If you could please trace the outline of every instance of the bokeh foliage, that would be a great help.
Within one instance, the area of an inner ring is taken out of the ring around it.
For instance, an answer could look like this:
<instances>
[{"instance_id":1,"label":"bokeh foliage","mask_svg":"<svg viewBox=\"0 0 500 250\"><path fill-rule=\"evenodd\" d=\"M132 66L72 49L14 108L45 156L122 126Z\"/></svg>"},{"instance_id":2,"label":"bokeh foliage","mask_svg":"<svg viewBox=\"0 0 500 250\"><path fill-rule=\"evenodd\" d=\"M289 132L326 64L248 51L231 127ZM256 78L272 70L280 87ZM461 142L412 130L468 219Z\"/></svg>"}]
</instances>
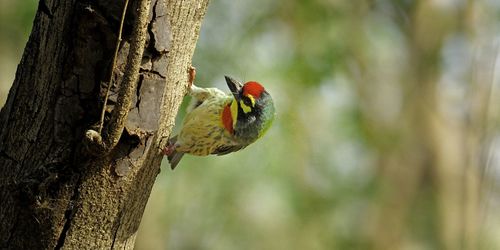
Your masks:
<instances>
[{"instance_id":1,"label":"bokeh foliage","mask_svg":"<svg viewBox=\"0 0 500 250\"><path fill-rule=\"evenodd\" d=\"M209 7L193 62L198 69L196 85L226 88L222 75L229 75L243 81L256 80L263 83L276 100L277 118L272 128L264 138L242 151L223 157L185 157L175 171L170 171L166 160L155 185L138 234L136 249L500 249L500 227L498 191L500 152L498 130L500 99L498 87L497 65L500 4L493 0L392 0L350 1L346 0L274 1L213 0ZM29 30L30 15L12 15L2 12L1 49L9 50L26 40L26 36L11 36L13 25L19 25L19 30ZM33 13L36 3L21 1L27 5L15 9L21 13ZM2 5L21 4L13 0L3 0ZM2 78L2 86L10 84Z\"/></svg>"},{"instance_id":2,"label":"bokeh foliage","mask_svg":"<svg viewBox=\"0 0 500 250\"><path fill-rule=\"evenodd\" d=\"M37 1L33 0L25 0L21 1L9 0L0 0L0 105L3 106L7 97L8 91L14 79L16 67L21 58L22 51L29 35L37 5Z\"/></svg>"}]
</instances>

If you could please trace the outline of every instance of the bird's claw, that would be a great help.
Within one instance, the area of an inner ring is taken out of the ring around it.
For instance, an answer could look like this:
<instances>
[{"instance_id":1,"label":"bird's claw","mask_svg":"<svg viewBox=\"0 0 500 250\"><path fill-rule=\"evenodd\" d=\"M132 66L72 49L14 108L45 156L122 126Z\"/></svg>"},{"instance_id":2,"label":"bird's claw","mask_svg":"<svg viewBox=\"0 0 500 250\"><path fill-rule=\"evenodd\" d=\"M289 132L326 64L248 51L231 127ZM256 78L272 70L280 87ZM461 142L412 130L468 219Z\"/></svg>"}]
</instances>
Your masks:
<instances>
[{"instance_id":1,"label":"bird's claw","mask_svg":"<svg viewBox=\"0 0 500 250\"><path fill-rule=\"evenodd\" d=\"M196 73L196 68L191 65L191 66L188 67L188 90L190 90L193 85L195 79Z\"/></svg>"},{"instance_id":2,"label":"bird's claw","mask_svg":"<svg viewBox=\"0 0 500 250\"><path fill-rule=\"evenodd\" d=\"M165 155L169 156L173 154L175 150L176 146L175 144L171 144L167 145L163 150L162 153Z\"/></svg>"}]
</instances>

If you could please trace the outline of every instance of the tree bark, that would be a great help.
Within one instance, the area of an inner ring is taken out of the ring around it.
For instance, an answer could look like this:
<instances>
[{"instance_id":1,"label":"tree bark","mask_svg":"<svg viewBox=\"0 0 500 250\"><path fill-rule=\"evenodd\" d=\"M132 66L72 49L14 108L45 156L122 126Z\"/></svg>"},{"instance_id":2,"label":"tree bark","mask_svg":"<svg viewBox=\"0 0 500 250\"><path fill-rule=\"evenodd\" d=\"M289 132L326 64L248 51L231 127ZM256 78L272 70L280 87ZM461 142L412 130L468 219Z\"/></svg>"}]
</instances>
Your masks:
<instances>
[{"instance_id":1,"label":"tree bark","mask_svg":"<svg viewBox=\"0 0 500 250\"><path fill-rule=\"evenodd\" d=\"M83 143L86 129L98 127L100 113L107 86L101 83L110 69L124 1L92 0L88 1L70 0L40 0L32 31L7 101L0 114L0 249L132 249L139 224L155 178L159 172L162 155L160 150L167 142L178 109L186 90L189 67L208 0L151 0L148 34L137 87L124 131L117 146L106 156L92 157ZM113 86L107 107L107 119L115 103L129 47L128 41L135 16L136 1L131 1L123 30L124 39L121 43L113 78L117 86Z\"/></svg>"}]
</instances>

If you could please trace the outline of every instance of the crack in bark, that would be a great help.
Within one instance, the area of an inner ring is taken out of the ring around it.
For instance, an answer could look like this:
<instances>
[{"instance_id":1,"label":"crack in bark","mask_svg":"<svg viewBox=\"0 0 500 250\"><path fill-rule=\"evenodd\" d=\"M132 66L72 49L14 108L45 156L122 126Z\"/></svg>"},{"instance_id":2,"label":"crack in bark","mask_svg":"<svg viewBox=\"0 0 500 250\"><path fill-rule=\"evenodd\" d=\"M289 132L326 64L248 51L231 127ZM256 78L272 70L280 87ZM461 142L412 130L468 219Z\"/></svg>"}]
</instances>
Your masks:
<instances>
[{"instance_id":1,"label":"crack in bark","mask_svg":"<svg viewBox=\"0 0 500 250\"><path fill-rule=\"evenodd\" d=\"M117 237L118 231L119 233L119 228L120 228L123 215L123 210L122 208L117 216L117 219L115 223L116 227L117 228L113 230L114 232L111 247L110 249L113 250Z\"/></svg>"},{"instance_id":2,"label":"crack in bark","mask_svg":"<svg viewBox=\"0 0 500 250\"><path fill-rule=\"evenodd\" d=\"M65 221L62 229L57 240L57 243L54 249L59 250L64 246L67 234L71 226L72 219L74 215L76 212L76 208L74 203L80 195L79 188L82 182L82 176L80 175L76 181L76 183L73 190L73 193L68 202L68 204L66 210L64 214L64 219Z\"/></svg>"},{"instance_id":3,"label":"crack in bark","mask_svg":"<svg viewBox=\"0 0 500 250\"><path fill-rule=\"evenodd\" d=\"M62 229L57 239L57 243L55 249L60 249L64 246L67 234L71 226L72 221L77 209L75 203L80 196L80 192L79 187L81 186L83 177L82 175L77 175L77 179L73 181L69 180L67 183L74 182L73 192L71 196L67 202L67 206L63 216L65 221ZM69 158L76 159L75 153L78 150L73 150ZM56 181L59 183L67 182L64 180L60 179ZM65 168L68 170L72 171L75 169ZM75 144L71 147L75 149ZM64 175L65 176L71 176L70 174Z\"/></svg>"},{"instance_id":4,"label":"crack in bark","mask_svg":"<svg viewBox=\"0 0 500 250\"><path fill-rule=\"evenodd\" d=\"M157 76L162 79L166 79L166 76L164 76L159 72L157 70L149 69L151 70L146 69L142 69L141 68L140 73L149 73Z\"/></svg>"},{"instance_id":5,"label":"crack in bark","mask_svg":"<svg viewBox=\"0 0 500 250\"><path fill-rule=\"evenodd\" d=\"M65 221L63 228L61 231L61 232L56 245L54 249L57 250L61 249L64 245L65 240L67 232L69 231L71 223L71 210L66 210L65 213L64 217Z\"/></svg>"},{"instance_id":6,"label":"crack in bark","mask_svg":"<svg viewBox=\"0 0 500 250\"><path fill-rule=\"evenodd\" d=\"M135 106L138 110L139 115L140 113L140 109L141 97L140 92L141 94L141 88L143 83L144 77L141 73L139 76L139 79L137 83L136 92L136 101Z\"/></svg>"},{"instance_id":7,"label":"crack in bark","mask_svg":"<svg viewBox=\"0 0 500 250\"><path fill-rule=\"evenodd\" d=\"M153 50L151 51L158 52L155 47L156 39L154 34L152 30L153 28L153 23L155 23L156 19L156 8L159 1L155 1L153 6L152 7L152 18L147 27L147 31L150 37L149 46L147 46ZM152 55L151 61L152 63L152 59L156 56Z\"/></svg>"}]
</instances>

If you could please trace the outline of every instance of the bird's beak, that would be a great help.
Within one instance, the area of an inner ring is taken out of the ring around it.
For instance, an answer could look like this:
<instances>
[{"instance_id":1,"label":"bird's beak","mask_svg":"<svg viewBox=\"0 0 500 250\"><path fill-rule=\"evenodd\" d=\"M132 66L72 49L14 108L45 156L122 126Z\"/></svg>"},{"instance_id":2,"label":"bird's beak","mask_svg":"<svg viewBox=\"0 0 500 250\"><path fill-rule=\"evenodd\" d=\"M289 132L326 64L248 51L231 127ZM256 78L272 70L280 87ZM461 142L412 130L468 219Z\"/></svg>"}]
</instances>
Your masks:
<instances>
[{"instance_id":1,"label":"bird's beak","mask_svg":"<svg viewBox=\"0 0 500 250\"><path fill-rule=\"evenodd\" d=\"M240 99L240 92L239 94L241 87L242 89L242 84L236 80L228 76L225 76L225 79L228 86L233 95L234 95L235 99L239 101Z\"/></svg>"}]
</instances>

